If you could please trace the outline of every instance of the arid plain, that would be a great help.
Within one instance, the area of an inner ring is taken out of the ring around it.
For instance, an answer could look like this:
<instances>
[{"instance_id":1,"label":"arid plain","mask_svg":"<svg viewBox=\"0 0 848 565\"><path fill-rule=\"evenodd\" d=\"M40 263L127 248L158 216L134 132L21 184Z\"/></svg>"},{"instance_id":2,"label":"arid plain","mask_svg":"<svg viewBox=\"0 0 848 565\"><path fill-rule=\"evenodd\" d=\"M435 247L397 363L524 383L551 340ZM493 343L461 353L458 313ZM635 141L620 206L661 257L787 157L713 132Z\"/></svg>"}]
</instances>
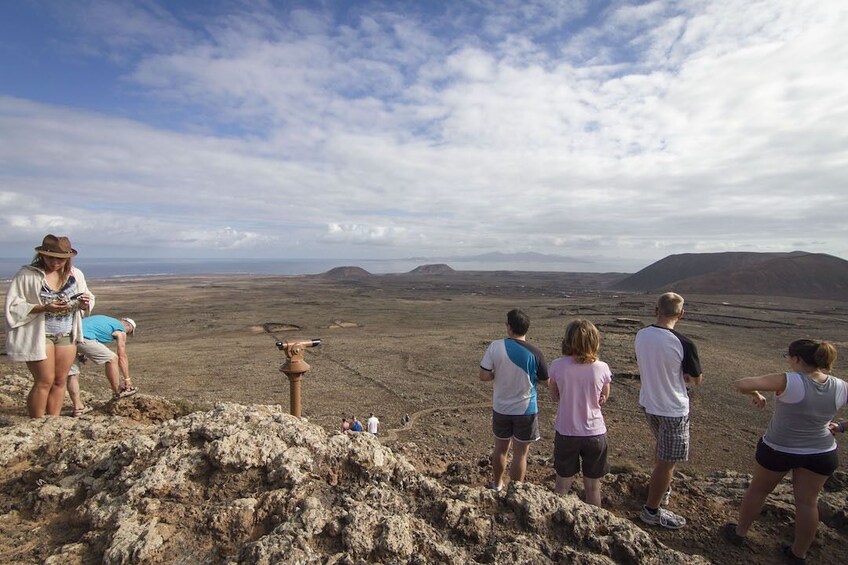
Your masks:
<instances>
[{"instance_id":1,"label":"arid plain","mask_svg":"<svg viewBox=\"0 0 848 565\"><path fill-rule=\"evenodd\" d=\"M532 321L528 339L537 344L551 361L557 357L565 323L578 316L593 321L602 332L601 357L614 371L612 395L605 409L613 469L622 472L650 472L653 445L638 404L638 370L633 350L635 331L652 321L655 295L618 293L604 289L622 275L601 274L493 272L450 272L437 274L365 275L355 269L322 276L240 276L94 280L89 283L97 297L96 313L136 318L140 330L129 342L131 374L142 394L158 395L196 409L210 406L217 401L289 405L289 382L279 370L284 358L275 341L320 338L323 344L305 353L311 369L302 380L303 416L329 430L337 429L343 417L376 415L381 419L381 439L424 471L449 480L480 486L489 478L491 384L477 381L478 364L488 342L504 336L505 313L514 306L526 310ZM831 340L842 354L833 373L844 376L848 342L848 303L761 296L692 296L687 296L686 315L678 328L698 343L706 377L704 385L692 392L692 454L677 480L724 471L750 472L756 440L766 427L772 407L759 411L729 386L736 378L784 370L783 352L790 341L803 336ZM739 558L734 549L716 550L716 515L698 516L700 501L686 498L683 488L676 510L692 518L689 533L655 532L664 543L684 551L705 554L715 560ZM540 391L543 440L531 449L528 481L554 484L550 465L555 407L545 391ZM109 400L102 368L86 365L80 382L94 405ZM634 517L645 492L634 489L632 500L612 489L604 505L623 517ZM823 562L829 562L848 546L844 530L837 540L828 540ZM23 407L2 410L11 421L23 417ZM843 471L848 460L845 441L839 448ZM770 531L788 536L791 529L777 524ZM404 413L413 417L410 426L400 426ZM749 555L751 562L769 562Z\"/></svg>"}]
</instances>

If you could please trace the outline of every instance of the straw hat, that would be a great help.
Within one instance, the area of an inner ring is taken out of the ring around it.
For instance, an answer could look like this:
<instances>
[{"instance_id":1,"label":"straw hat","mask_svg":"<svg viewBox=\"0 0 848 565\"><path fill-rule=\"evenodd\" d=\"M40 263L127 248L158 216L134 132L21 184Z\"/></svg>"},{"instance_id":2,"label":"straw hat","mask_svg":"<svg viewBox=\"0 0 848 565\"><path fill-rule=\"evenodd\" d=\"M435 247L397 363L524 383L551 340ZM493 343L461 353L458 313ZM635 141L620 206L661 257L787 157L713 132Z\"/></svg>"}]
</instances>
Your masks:
<instances>
[{"instance_id":1,"label":"straw hat","mask_svg":"<svg viewBox=\"0 0 848 565\"><path fill-rule=\"evenodd\" d=\"M60 258L69 258L77 255L77 251L71 247L71 243L68 237L58 237L49 233L44 238L41 246L35 248L35 251L40 254L46 256Z\"/></svg>"}]
</instances>

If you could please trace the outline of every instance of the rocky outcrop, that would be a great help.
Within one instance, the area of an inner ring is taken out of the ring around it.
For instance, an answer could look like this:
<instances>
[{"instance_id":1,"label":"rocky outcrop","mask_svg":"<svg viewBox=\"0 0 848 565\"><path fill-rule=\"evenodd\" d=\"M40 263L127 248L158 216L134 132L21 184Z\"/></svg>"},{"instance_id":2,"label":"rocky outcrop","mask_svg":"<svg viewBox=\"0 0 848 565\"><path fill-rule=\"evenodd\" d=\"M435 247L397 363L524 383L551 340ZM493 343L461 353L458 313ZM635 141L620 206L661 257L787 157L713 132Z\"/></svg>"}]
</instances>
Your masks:
<instances>
[{"instance_id":1,"label":"rocky outcrop","mask_svg":"<svg viewBox=\"0 0 848 565\"><path fill-rule=\"evenodd\" d=\"M305 563L338 564L371 563L585 563L706 563L703 557L673 550L658 541L662 536L612 512L583 504L577 496L557 496L547 486L516 482L503 494L462 483L458 469L449 477L427 476L370 434L334 433L285 413L280 406L219 404L210 410L190 413L161 397L142 395L103 404L82 418L62 417L30 420L23 416L22 401L31 381L27 376L7 375L0 381L0 406L6 415L0 423L0 562L23 564ZM703 541L686 545L720 563L739 559L736 548L713 550L717 526L734 511L751 477L741 473L725 472L706 477L676 477L675 498L699 505L711 527L703 529L693 523L690 535ZM839 471L828 481L819 503L821 517L818 556L822 563L840 563L843 533L848 524L848 474ZM755 544L768 544L791 525L794 513L791 484L785 480L769 498ZM604 479L611 510L633 514L629 501L643 500L647 474L621 471ZM755 563L768 563L772 556L766 551Z\"/></svg>"},{"instance_id":2,"label":"rocky outcrop","mask_svg":"<svg viewBox=\"0 0 848 565\"><path fill-rule=\"evenodd\" d=\"M99 413L78 418L63 417L7 423L0 436L0 495L3 562L28 563L365 563L611 563L616 562L697 563L703 559L670 550L630 522L537 485L517 483L505 493L461 485L449 486L416 471L407 461L367 434L328 434L322 428L284 413L280 406L222 404L207 412L197 412L156 423ZM122 404L148 408L166 401L140 395Z\"/></svg>"}]
</instances>

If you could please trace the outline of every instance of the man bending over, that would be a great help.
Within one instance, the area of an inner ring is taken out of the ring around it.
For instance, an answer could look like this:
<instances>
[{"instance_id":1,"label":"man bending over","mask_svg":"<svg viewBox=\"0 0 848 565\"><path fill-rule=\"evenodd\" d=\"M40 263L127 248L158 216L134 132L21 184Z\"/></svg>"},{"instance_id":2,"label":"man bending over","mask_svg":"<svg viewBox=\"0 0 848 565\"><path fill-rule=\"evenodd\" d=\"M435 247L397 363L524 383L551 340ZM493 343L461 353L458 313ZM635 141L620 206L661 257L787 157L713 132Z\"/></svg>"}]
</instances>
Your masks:
<instances>
[{"instance_id":1,"label":"man bending over","mask_svg":"<svg viewBox=\"0 0 848 565\"><path fill-rule=\"evenodd\" d=\"M136 393L137 389L133 385L130 377L126 347L127 336L132 335L137 327L135 321L129 318L117 319L101 315L94 315L83 319L83 342L77 344L77 352L99 365L105 365L106 376L112 390L114 399L130 396ZM68 375L68 391L74 406L74 416L80 416L92 409L82 404L79 393L79 364L75 362ZM116 353L110 350L106 345L114 341L116 345ZM119 371L123 379L123 383L119 378Z\"/></svg>"}]
</instances>

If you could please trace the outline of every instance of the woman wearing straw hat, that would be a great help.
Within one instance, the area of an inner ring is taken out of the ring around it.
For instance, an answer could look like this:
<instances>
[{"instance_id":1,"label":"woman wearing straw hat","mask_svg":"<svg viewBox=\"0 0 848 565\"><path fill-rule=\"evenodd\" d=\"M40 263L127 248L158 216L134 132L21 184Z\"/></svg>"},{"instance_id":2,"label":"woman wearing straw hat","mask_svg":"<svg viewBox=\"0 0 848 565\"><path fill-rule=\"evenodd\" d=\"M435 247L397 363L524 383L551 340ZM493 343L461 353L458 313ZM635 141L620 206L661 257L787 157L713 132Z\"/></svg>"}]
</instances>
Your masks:
<instances>
[{"instance_id":1,"label":"woman wearing straw hat","mask_svg":"<svg viewBox=\"0 0 848 565\"><path fill-rule=\"evenodd\" d=\"M41 246L35 248L36 254L31 264L23 266L13 278L7 293L5 302L6 338L6 352L11 360L26 363L35 380L28 396L27 405L29 417L38 418L47 415L59 416L64 401L66 378L76 353L76 342L83 339L82 324L82 313L91 311L95 297L89 292L83 273L71 265L71 258L77 254L67 237L59 237L49 234L44 238Z\"/></svg>"}]
</instances>

